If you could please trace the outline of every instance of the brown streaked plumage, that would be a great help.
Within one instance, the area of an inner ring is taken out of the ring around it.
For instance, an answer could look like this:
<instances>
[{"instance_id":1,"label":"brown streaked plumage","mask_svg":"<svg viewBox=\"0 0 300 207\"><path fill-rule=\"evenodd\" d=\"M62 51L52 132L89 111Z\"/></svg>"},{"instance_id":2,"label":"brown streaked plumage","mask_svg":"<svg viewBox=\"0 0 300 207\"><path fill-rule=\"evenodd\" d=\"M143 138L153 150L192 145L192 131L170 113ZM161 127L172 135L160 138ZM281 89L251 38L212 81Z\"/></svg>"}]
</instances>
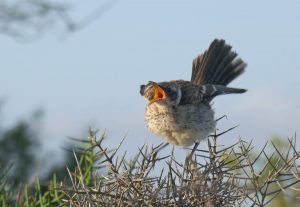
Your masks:
<instances>
[{"instance_id":1,"label":"brown streaked plumage","mask_svg":"<svg viewBox=\"0 0 300 207\"><path fill-rule=\"evenodd\" d=\"M231 46L227 45L224 40L215 39L210 45L208 50L194 59L193 62L191 81L178 80L174 81L156 83L151 81L146 85L141 85L140 92L142 96L149 100L145 115L147 125L150 131L165 139L169 143L182 146L187 146L200 141L208 137L210 133L215 130L214 112L211 108L210 103L213 98L218 95L236 93L242 93L246 91L245 89L231 88L227 86L230 82L243 73L247 64L237 57L236 53L231 51Z\"/></svg>"}]
</instances>

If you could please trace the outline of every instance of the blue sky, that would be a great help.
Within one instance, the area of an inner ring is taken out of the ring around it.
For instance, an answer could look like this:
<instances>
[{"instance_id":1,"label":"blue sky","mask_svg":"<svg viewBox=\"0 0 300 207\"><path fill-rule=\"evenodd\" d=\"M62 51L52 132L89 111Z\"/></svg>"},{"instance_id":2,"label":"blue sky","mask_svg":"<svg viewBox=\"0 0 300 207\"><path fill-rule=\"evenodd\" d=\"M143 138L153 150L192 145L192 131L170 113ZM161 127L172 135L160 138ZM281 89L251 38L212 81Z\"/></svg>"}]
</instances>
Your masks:
<instances>
[{"instance_id":1,"label":"blue sky","mask_svg":"<svg viewBox=\"0 0 300 207\"><path fill-rule=\"evenodd\" d=\"M6 36L0 36L1 56L0 95L6 102L2 111L3 122L9 124L22 117L27 117L35 108L42 108L45 112L42 128L42 135L48 149L57 149L68 136L79 137L85 135L89 126L106 131L108 136L107 143L115 146L128 131L124 149L135 149L146 141L156 144L161 140L148 131L144 122L144 110L146 102L139 94L139 85L150 80L158 81L190 78L192 59L198 54L205 50L214 38L225 38L248 64L247 72L230 85L249 89L246 94L222 96L215 99L214 106L217 116L227 115L228 119L220 122L218 127L223 130L239 124L238 128L224 136L222 142L227 144L236 141L239 136L247 140L253 139L257 145L261 145L273 134L289 137L300 130L298 122L300 101L299 97L300 61L299 55L300 41L299 11L300 1L261 1L257 0L247 1L151 0L118 0L111 9L84 29L61 38L58 30L51 30L39 40L29 44L19 43ZM94 0L89 3L78 3L72 14L79 17L89 13L96 4Z\"/></svg>"}]
</instances>

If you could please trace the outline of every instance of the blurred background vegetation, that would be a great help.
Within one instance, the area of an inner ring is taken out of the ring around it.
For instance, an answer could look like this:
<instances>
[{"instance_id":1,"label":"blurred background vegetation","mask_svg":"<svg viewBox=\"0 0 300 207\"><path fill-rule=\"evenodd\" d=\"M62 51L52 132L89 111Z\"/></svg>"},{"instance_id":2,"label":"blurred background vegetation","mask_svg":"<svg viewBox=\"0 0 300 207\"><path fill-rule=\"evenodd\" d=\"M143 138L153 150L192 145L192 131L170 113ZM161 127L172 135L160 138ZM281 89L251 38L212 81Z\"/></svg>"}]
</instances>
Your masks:
<instances>
[{"instance_id":1,"label":"blurred background vegetation","mask_svg":"<svg viewBox=\"0 0 300 207\"><path fill-rule=\"evenodd\" d=\"M30 42L36 40L44 35L45 33L50 31L50 29L59 28L60 33L65 34L70 34L86 27L90 23L101 16L107 11L113 7L117 0L102 1L97 3L93 2L94 6L94 10L84 16L80 19L76 19L72 14L72 8L76 7L76 2L68 0L64 1L52 0L0 0L0 33L8 36L18 41L25 42Z\"/></svg>"}]
</instances>

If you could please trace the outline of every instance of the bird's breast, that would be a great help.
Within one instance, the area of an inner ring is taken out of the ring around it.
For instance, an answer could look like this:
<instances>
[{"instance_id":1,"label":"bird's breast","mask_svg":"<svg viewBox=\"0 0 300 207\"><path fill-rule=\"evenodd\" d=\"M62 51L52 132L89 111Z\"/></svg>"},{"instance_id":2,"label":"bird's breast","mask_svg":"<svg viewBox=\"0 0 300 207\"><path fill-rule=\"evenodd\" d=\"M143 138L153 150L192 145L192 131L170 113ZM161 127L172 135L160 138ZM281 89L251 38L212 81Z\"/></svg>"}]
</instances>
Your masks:
<instances>
[{"instance_id":1,"label":"bird's breast","mask_svg":"<svg viewBox=\"0 0 300 207\"><path fill-rule=\"evenodd\" d=\"M147 125L150 131L165 139L168 142L172 144L184 146L188 146L194 143L195 141L205 139L215 128L214 113L210 106L201 103L199 104L190 104L174 107L163 104L158 103L154 103L147 106L146 111L145 117Z\"/></svg>"}]
</instances>

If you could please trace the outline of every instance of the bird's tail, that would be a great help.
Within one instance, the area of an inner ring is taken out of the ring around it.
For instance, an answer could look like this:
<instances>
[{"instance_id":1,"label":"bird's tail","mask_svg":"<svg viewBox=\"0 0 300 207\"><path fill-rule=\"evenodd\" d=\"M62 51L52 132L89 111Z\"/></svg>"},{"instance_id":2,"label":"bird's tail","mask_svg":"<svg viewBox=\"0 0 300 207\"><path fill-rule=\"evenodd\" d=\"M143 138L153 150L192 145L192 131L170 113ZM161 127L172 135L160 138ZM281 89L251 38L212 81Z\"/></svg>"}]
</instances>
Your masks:
<instances>
[{"instance_id":1,"label":"bird's tail","mask_svg":"<svg viewBox=\"0 0 300 207\"><path fill-rule=\"evenodd\" d=\"M225 44L224 40L215 39L210 45L208 49L202 54L197 57L193 60L193 66L192 73L191 82L197 85L211 84L218 85L222 85L226 86L227 85L236 78L243 73L247 65L243 60L237 57L237 53L231 51L232 46Z\"/></svg>"}]
</instances>

